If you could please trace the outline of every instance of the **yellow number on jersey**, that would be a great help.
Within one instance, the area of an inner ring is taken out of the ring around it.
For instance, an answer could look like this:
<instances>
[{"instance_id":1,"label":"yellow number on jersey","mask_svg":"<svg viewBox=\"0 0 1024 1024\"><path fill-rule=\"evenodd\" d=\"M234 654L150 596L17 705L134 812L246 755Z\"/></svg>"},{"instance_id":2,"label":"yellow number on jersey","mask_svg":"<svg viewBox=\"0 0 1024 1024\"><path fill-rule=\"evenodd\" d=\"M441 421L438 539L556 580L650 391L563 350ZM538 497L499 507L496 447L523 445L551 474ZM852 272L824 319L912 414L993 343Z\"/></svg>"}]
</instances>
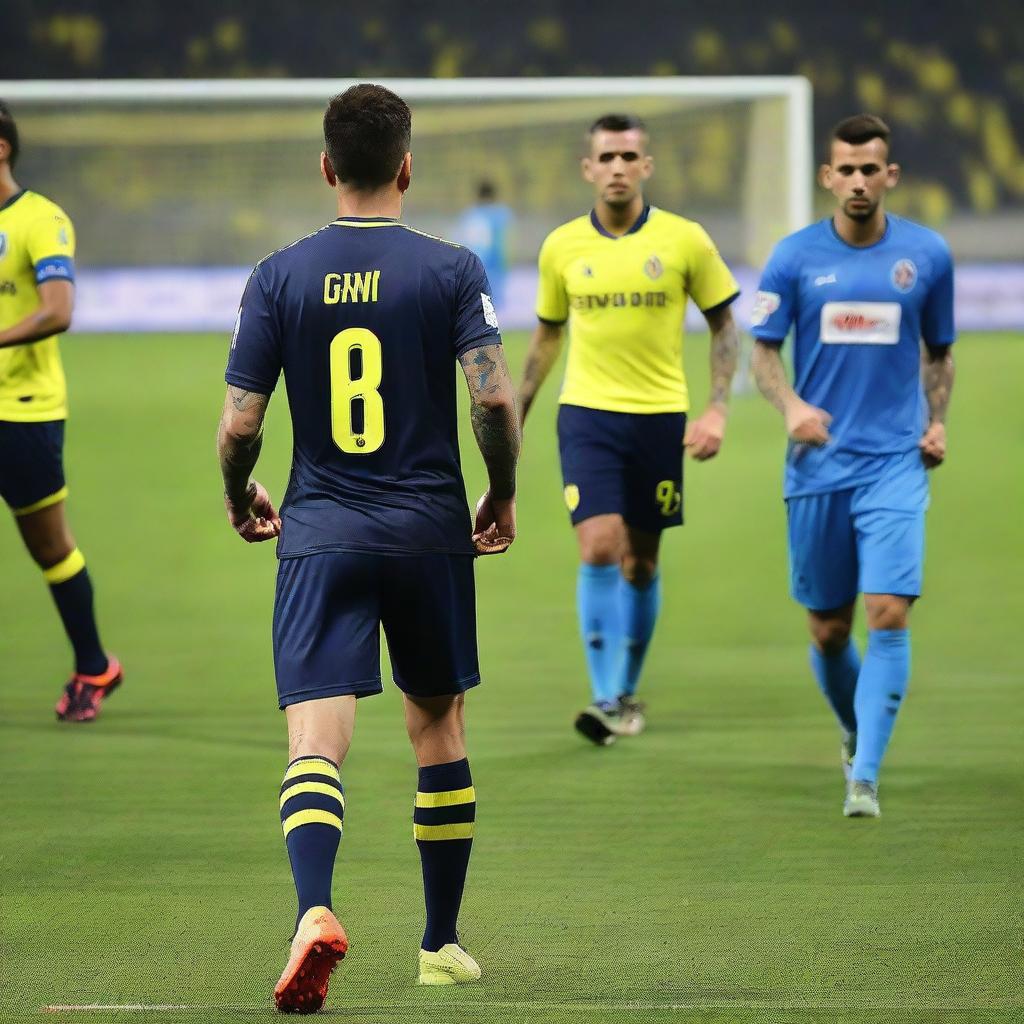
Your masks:
<instances>
[{"instance_id":1,"label":"yellow number on jersey","mask_svg":"<svg viewBox=\"0 0 1024 1024\"><path fill-rule=\"evenodd\" d=\"M674 481L670 480L665 480L658 483L656 487L656 499L660 506L661 514L667 517L675 514L679 509L681 502L681 494Z\"/></svg>"},{"instance_id":2,"label":"yellow number on jersey","mask_svg":"<svg viewBox=\"0 0 1024 1024\"><path fill-rule=\"evenodd\" d=\"M369 454L379 449L384 442L385 430L383 400L378 390L382 379L382 346L378 337L366 328L349 328L336 335L330 344L330 359L332 438L341 451L351 454ZM361 433L354 432L353 406L356 399L361 400L363 408L363 428ZM351 357L353 350L359 350L361 359L361 376L353 380L351 374Z\"/></svg>"}]
</instances>

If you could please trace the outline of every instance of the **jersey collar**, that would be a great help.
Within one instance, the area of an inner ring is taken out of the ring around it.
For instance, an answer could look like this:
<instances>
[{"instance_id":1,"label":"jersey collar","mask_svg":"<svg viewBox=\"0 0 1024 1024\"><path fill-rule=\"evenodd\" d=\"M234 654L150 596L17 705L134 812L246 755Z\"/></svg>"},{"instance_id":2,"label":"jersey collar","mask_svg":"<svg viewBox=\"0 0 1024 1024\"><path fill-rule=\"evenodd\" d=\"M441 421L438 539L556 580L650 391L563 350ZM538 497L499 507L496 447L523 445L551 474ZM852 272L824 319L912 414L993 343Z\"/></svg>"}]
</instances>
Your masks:
<instances>
[{"instance_id":1,"label":"jersey collar","mask_svg":"<svg viewBox=\"0 0 1024 1024\"><path fill-rule=\"evenodd\" d=\"M885 229L882 236L875 242L866 246L854 246L844 240L837 231L834 221L834 216L830 215L827 219L829 231L834 239L847 248L856 251L869 251L885 243L889 238L892 230L893 220L892 215L886 213L886 220Z\"/></svg>"},{"instance_id":2,"label":"jersey collar","mask_svg":"<svg viewBox=\"0 0 1024 1024\"><path fill-rule=\"evenodd\" d=\"M0 204L0 211L6 210L16 202L23 196L25 195L28 190L23 188L7 199L4 203Z\"/></svg>"},{"instance_id":3,"label":"jersey collar","mask_svg":"<svg viewBox=\"0 0 1024 1024\"><path fill-rule=\"evenodd\" d=\"M347 216L340 217L334 222L336 225L360 227L373 227L393 225L400 223L398 219L380 216L366 217Z\"/></svg>"},{"instance_id":4,"label":"jersey collar","mask_svg":"<svg viewBox=\"0 0 1024 1024\"><path fill-rule=\"evenodd\" d=\"M644 206L643 210L637 219L629 229L621 236L610 234L601 224L597 216L595 208L591 210L590 219L592 226L603 236L614 240L638 232L648 220L651 210L650 204Z\"/></svg>"}]
</instances>

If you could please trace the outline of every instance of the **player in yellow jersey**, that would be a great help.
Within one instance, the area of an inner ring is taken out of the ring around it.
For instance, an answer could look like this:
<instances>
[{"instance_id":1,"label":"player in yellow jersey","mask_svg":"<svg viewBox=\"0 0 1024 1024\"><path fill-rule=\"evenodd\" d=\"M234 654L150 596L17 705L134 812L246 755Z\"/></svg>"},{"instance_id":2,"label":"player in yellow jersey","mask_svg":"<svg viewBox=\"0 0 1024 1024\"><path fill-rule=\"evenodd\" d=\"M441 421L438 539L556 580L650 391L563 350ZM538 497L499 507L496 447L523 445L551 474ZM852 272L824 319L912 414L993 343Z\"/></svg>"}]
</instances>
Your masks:
<instances>
[{"instance_id":1,"label":"player in yellow jersey","mask_svg":"<svg viewBox=\"0 0 1024 1024\"><path fill-rule=\"evenodd\" d=\"M10 507L28 551L43 572L75 653L75 670L56 706L57 718L67 721L93 721L103 700L122 680L121 665L103 651L94 617L92 585L83 558L71 534L65 512L66 494L62 455L67 392L56 337L70 325L74 299L74 230L66 214L50 200L18 185L12 173L20 150L17 126L6 105L0 102L0 496Z\"/></svg>"},{"instance_id":2,"label":"player in yellow jersey","mask_svg":"<svg viewBox=\"0 0 1024 1024\"><path fill-rule=\"evenodd\" d=\"M714 457L722 444L738 344L730 307L740 289L707 234L697 223L645 204L642 188L654 169L644 122L632 115L607 115L593 123L581 171L596 193L593 211L554 230L544 242L539 255L538 325L532 336L520 391L520 415L525 419L538 390L559 355L564 327L569 324L570 345L558 416L558 432L566 503L577 535L581 563L576 596L592 691L592 704L577 717L576 729L600 746L643 730L643 707L634 695L661 601L657 566L661 530L682 523L682 457L684 445L698 461ZM684 315L688 298L697 303L711 330L711 396L706 410L686 427L689 400L682 359Z\"/></svg>"}]
</instances>

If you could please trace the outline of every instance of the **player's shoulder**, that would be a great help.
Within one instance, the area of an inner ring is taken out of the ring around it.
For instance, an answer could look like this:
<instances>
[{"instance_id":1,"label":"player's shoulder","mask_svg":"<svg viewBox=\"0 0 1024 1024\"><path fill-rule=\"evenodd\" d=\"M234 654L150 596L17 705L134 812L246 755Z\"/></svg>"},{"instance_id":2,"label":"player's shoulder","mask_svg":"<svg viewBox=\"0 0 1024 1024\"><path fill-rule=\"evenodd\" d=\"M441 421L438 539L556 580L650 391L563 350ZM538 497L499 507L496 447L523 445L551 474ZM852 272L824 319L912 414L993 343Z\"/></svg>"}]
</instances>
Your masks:
<instances>
[{"instance_id":1,"label":"player's shoulder","mask_svg":"<svg viewBox=\"0 0 1024 1024\"><path fill-rule=\"evenodd\" d=\"M572 219L558 226L548 233L544 240L542 247L554 252L568 244L576 244L590 239L594 234L590 213Z\"/></svg>"},{"instance_id":2,"label":"player's shoulder","mask_svg":"<svg viewBox=\"0 0 1024 1024\"><path fill-rule=\"evenodd\" d=\"M937 231L927 226L900 216L892 214L887 214L894 239L904 242L910 242L933 254L949 254L950 248L946 239Z\"/></svg>"},{"instance_id":3,"label":"player's shoulder","mask_svg":"<svg viewBox=\"0 0 1024 1024\"><path fill-rule=\"evenodd\" d=\"M651 229L673 234L687 240L706 238L708 234L706 230L699 222L674 212L652 205L648 215L647 224Z\"/></svg>"},{"instance_id":4,"label":"player's shoulder","mask_svg":"<svg viewBox=\"0 0 1024 1024\"><path fill-rule=\"evenodd\" d=\"M66 212L55 202L46 196L28 189L26 189L12 208L13 213L27 220L37 220L51 217L57 220L71 221Z\"/></svg>"},{"instance_id":5,"label":"player's shoulder","mask_svg":"<svg viewBox=\"0 0 1024 1024\"><path fill-rule=\"evenodd\" d=\"M830 219L826 218L814 222L783 237L774 245L768 262L777 269L787 267L798 267L803 264L812 263L818 258L822 246L828 248L834 245L836 241L830 227Z\"/></svg>"}]
</instances>

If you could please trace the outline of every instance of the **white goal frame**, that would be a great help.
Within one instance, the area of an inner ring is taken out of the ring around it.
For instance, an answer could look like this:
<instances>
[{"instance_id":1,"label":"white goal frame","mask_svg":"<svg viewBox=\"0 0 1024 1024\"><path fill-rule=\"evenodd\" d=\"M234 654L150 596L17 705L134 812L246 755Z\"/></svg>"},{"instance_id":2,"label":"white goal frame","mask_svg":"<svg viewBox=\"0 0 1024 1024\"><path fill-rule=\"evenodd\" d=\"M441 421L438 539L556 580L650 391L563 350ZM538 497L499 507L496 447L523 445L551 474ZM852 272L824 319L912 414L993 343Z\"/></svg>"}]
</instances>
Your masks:
<instances>
[{"instance_id":1,"label":"white goal frame","mask_svg":"<svg viewBox=\"0 0 1024 1024\"><path fill-rule=\"evenodd\" d=\"M398 78L377 80L409 100L573 99L633 96L720 100L781 99L785 102L785 148L787 159L789 230L796 231L811 222L813 210L813 147L812 92L810 82L802 76L726 76L720 77L668 76L662 77L463 78L455 79ZM0 97L18 104L47 103L65 97L77 104L112 101L129 105L181 102L199 105L222 102L319 102L364 80L360 79L278 79L216 79L0 80Z\"/></svg>"}]
</instances>

